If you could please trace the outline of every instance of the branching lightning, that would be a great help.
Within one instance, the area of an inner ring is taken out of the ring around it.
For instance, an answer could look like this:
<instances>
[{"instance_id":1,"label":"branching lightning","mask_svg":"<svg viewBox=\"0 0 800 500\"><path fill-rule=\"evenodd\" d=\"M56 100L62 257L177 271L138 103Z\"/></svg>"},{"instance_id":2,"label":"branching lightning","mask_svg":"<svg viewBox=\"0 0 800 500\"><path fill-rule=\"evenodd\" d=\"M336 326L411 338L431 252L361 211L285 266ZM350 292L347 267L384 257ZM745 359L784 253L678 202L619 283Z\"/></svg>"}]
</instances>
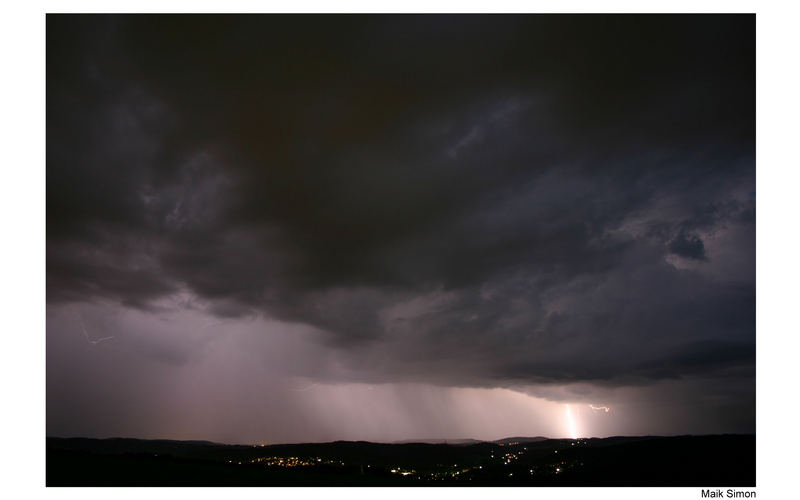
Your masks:
<instances>
[{"instance_id":1,"label":"branching lightning","mask_svg":"<svg viewBox=\"0 0 800 500\"><path fill-rule=\"evenodd\" d=\"M610 408L605 406L601 406L597 407L590 404L590 408L594 411L605 411L606 413L610 411Z\"/></svg>"},{"instance_id":2,"label":"branching lightning","mask_svg":"<svg viewBox=\"0 0 800 500\"><path fill-rule=\"evenodd\" d=\"M104 341L109 340L115 338L112 336L104 337L96 339L91 339L88 333L83 320L82 316L79 316L80 321L83 334L86 339L90 344L94 345Z\"/></svg>"}]
</instances>

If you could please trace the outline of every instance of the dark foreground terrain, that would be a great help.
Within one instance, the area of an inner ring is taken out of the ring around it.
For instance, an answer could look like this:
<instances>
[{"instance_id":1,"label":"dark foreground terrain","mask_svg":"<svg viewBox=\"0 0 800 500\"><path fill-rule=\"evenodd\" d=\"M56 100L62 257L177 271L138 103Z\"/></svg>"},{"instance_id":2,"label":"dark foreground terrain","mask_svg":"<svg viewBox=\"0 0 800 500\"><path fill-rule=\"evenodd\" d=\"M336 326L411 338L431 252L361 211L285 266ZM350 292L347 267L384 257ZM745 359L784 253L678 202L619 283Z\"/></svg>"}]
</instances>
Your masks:
<instances>
[{"instance_id":1,"label":"dark foreground terrain","mask_svg":"<svg viewBox=\"0 0 800 500\"><path fill-rule=\"evenodd\" d=\"M454 444L341 442L266 446L225 445L207 442L122 439L47 438L47 486L456 486L755 486L755 435L717 435L712 436L644 437L622 437L582 439L510 438L494 442L465 441Z\"/></svg>"}]
</instances>

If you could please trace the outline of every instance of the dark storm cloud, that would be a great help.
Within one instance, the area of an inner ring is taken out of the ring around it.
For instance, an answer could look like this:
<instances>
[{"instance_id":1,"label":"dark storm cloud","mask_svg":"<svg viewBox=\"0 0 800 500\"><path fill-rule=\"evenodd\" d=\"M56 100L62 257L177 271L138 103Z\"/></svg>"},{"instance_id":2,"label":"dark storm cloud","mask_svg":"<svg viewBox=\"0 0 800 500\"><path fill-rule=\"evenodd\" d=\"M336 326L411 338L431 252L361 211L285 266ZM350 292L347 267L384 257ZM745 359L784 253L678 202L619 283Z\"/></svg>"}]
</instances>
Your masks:
<instances>
[{"instance_id":1,"label":"dark storm cloud","mask_svg":"<svg viewBox=\"0 0 800 500\"><path fill-rule=\"evenodd\" d=\"M695 235L688 234L685 230L681 229L677 236L670 242L669 247L670 252L686 258L698 260L705 260L706 258L704 245L702 239Z\"/></svg>"},{"instance_id":2,"label":"dark storm cloud","mask_svg":"<svg viewBox=\"0 0 800 500\"><path fill-rule=\"evenodd\" d=\"M47 298L52 302L110 299L141 308L184 289L209 302L209 311L225 318L259 313L316 327L359 379L429 381L459 385L500 385L513 382L592 381L617 384L752 368L755 312L754 249L754 20L749 16L47 16Z\"/></svg>"}]
</instances>

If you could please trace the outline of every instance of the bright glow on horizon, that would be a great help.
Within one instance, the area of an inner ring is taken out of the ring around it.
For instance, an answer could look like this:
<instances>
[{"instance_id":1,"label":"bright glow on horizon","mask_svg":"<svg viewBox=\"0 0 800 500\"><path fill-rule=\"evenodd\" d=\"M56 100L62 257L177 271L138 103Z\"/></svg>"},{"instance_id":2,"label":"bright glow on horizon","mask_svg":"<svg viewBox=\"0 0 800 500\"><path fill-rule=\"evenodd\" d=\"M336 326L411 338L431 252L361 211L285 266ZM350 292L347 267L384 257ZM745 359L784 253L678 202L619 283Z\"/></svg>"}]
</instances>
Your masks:
<instances>
[{"instance_id":1,"label":"bright glow on horizon","mask_svg":"<svg viewBox=\"0 0 800 500\"><path fill-rule=\"evenodd\" d=\"M570 405L568 404L564 406L566 406L566 414L569 431L570 436L573 440L578 438L575 421L573 416L571 412Z\"/></svg>"}]
</instances>

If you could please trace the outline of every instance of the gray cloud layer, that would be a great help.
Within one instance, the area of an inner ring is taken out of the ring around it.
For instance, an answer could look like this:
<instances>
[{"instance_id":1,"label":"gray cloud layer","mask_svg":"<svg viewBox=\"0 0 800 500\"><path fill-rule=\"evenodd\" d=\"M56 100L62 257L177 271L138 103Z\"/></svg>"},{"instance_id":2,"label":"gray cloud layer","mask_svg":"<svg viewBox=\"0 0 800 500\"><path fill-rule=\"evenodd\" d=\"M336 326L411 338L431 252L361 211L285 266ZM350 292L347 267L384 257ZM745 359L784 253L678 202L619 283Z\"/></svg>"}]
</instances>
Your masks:
<instances>
[{"instance_id":1,"label":"gray cloud layer","mask_svg":"<svg viewBox=\"0 0 800 500\"><path fill-rule=\"evenodd\" d=\"M331 350L348 369L315 374L344 381L415 382L477 387L585 382L615 387L694 377L720 378L749 386L754 371L755 321L754 17L750 16L464 16L338 17L47 16L47 288L49 304L110 301L153 312L175 294L187 293L217 318L266 317L313 326L322 348Z\"/></svg>"}]
</instances>

